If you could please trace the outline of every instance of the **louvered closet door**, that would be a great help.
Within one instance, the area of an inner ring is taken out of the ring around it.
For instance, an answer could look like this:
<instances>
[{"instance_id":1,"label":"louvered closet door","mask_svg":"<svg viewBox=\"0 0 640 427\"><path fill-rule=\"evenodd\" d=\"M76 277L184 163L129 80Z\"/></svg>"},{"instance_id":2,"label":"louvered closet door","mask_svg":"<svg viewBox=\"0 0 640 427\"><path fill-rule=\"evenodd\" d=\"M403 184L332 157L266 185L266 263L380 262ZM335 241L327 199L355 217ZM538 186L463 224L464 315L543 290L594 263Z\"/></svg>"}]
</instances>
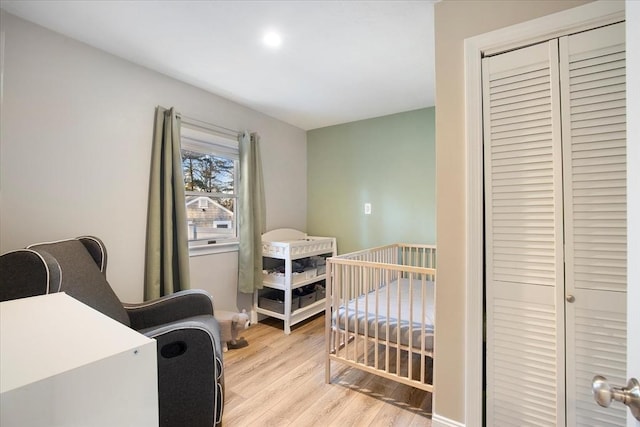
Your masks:
<instances>
[{"instance_id":1,"label":"louvered closet door","mask_svg":"<svg viewBox=\"0 0 640 427\"><path fill-rule=\"evenodd\" d=\"M564 281L562 239L563 232L562 203L562 168L558 56L558 44L557 40L483 59L483 89L485 172L485 224L487 343L486 362L487 388L487 426L555 426L564 424L564 316L563 297Z\"/></svg>"},{"instance_id":2,"label":"louvered closet door","mask_svg":"<svg viewBox=\"0 0 640 427\"><path fill-rule=\"evenodd\" d=\"M483 107L485 136L485 197L487 349L486 358L488 426L556 426L625 426L626 410L621 404L603 410L595 404L590 392L593 375L604 374L612 384L626 384L626 146L624 24L617 24L483 59Z\"/></svg>"},{"instance_id":3,"label":"louvered closet door","mask_svg":"<svg viewBox=\"0 0 640 427\"><path fill-rule=\"evenodd\" d=\"M614 405L606 409L593 404L593 398L590 391L593 374L602 374L613 384L626 384L626 244L626 119L625 96L625 32L623 23L559 39L561 80L569 83L562 86L564 178L565 185L566 293L575 297L575 302L566 304L567 392L567 424L571 426L626 425L626 406Z\"/></svg>"}]
</instances>

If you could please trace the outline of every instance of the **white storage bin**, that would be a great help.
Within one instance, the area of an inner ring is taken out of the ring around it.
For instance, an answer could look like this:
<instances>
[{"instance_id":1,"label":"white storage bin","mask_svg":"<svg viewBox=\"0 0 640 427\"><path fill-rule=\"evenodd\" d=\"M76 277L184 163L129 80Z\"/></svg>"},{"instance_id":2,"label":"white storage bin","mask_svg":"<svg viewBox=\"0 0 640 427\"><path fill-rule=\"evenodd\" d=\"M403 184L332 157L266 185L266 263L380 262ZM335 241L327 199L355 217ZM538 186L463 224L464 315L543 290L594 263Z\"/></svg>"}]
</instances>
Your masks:
<instances>
[{"instance_id":1,"label":"white storage bin","mask_svg":"<svg viewBox=\"0 0 640 427\"><path fill-rule=\"evenodd\" d=\"M292 284L297 284L310 279L317 277L318 273L318 268L312 268L300 273L296 272L292 272ZM285 284L285 273L274 272L268 273L270 272L263 271L263 281L275 284Z\"/></svg>"}]
</instances>

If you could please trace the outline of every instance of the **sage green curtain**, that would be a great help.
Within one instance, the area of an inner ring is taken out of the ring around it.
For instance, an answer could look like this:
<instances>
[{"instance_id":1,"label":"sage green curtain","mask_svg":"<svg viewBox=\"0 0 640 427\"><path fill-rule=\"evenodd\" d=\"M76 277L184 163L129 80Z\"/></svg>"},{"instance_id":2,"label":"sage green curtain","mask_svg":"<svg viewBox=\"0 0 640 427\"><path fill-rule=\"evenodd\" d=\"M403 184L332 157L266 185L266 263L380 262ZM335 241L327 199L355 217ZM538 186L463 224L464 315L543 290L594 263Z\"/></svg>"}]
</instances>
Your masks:
<instances>
[{"instance_id":1,"label":"sage green curtain","mask_svg":"<svg viewBox=\"0 0 640 427\"><path fill-rule=\"evenodd\" d=\"M155 299L189 287L189 262L188 241L186 221L185 192L181 157L180 136L180 118L173 108L168 110L162 107L156 107L153 141L148 209L145 269L145 283L144 296L145 300Z\"/></svg>"},{"instance_id":2,"label":"sage green curtain","mask_svg":"<svg viewBox=\"0 0 640 427\"><path fill-rule=\"evenodd\" d=\"M238 222L239 228L239 261L238 290L243 293L252 293L257 289L262 289L262 246L261 237L265 230L265 206L259 143L259 138L257 134L244 132L239 136L239 148L240 162Z\"/></svg>"}]
</instances>

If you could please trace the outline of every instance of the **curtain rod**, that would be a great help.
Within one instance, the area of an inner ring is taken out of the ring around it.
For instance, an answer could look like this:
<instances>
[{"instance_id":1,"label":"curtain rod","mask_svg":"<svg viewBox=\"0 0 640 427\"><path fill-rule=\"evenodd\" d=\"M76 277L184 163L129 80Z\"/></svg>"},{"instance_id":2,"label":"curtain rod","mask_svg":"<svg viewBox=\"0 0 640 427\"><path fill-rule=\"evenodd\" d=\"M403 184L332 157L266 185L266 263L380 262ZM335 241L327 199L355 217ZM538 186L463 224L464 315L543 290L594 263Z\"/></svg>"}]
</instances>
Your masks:
<instances>
[{"instance_id":1,"label":"curtain rod","mask_svg":"<svg viewBox=\"0 0 640 427\"><path fill-rule=\"evenodd\" d=\"M236 138L241 132L236 130L217 125L183 115L178 112L178 117L180 117L183 123L194 126L202 128L226 135L230 135Z\"/></svg>"}]
</instances>

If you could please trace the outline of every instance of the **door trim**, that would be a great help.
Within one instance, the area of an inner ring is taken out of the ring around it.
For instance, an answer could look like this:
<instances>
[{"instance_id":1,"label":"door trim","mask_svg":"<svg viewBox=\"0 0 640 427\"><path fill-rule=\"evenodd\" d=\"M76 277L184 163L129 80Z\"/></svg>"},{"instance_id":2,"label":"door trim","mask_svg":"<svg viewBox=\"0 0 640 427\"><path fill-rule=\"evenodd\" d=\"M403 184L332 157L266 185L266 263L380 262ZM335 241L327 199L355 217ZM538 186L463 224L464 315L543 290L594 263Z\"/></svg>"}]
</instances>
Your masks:
<instances>
[{"instance_id":1,"label":"door trim","mask_svg":"<svg viewBox=\"0 0 640 427\"><path fill-rule=\"evenodd\" d=\"M466 169L465 190L466 198L465 237L466 263L465 288L466 292L465 307L466 313L465 338L465 427L482 427L483 390L483 298L484 288L476 285L484 282L483 267L484 250L483 227L483 170L482 91L481 60L483 56L492 54L621 21L625 18L625 1L611 1L603 0L592 3L494 31L465 40L465 155Z\"/></svg>"}]
</instances>

